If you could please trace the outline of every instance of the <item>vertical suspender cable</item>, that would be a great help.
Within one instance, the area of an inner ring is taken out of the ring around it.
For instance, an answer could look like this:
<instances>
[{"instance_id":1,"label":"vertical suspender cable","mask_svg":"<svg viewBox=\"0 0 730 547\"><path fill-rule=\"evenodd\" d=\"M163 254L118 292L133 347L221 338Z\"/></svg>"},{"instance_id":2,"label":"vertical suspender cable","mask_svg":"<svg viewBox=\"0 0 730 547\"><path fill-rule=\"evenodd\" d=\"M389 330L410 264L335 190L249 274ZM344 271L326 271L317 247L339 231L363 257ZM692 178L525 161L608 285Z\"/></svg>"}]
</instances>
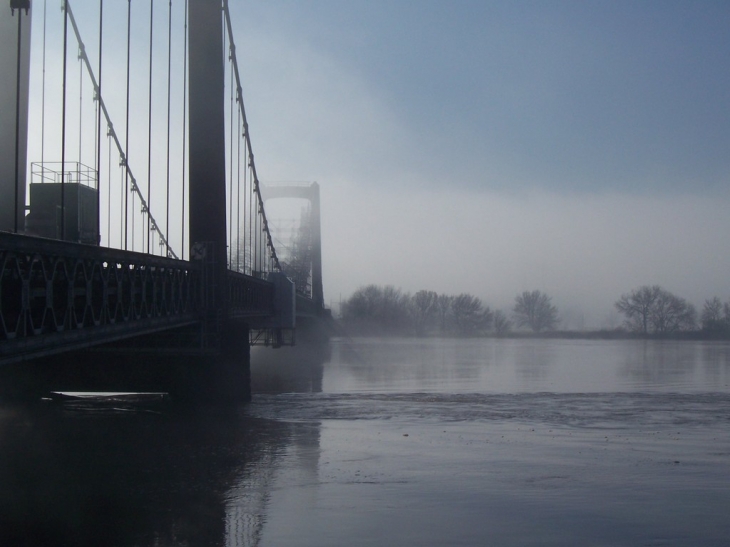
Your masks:
<instances>
[{"instance_id":1,"label":"vertical suspender cable","mask_svg":"<svg viewBox=\"0 0 730 547\"><path fill-rule=\"evenodd\" d=\"M246 221L246 217L247 211L246 212L247 196L247 175L248 171L245 163L244 165L243 186L243 210L244 218L243 223L245 228ZM245 273L246 255L246 231L244 231L243 238L243 270ZM244 137L244 158L246 158L246 142ZM239 233L242 228L239 223Z\"/></svg>"},{"instance_id":2,"label":"vertical suspender cable","mask_svg":"<svg viewBox=\"0 0 730 547\"><path fill-rule=\"evenodd\" d=\"M101 97L102 75L102 55L103 33L103 0L100 0L99 23L99 50L98 71L99 75L97 93L96 99L97 103L97 156L96 163L97 193L96 195L97 205L96 209L97 213L97 229L96 231L97 241L100 245L101 239L100 226L101 222L100 213L100 189L101 143ZM109 202L111 201L109 194Z\"/></svg>"},{"instance_id":3,"label":"vertical suspender cable","mask_svg":"<svg viewBox=\"0 0 730 547\"><path fill-rule=\"evenodd\" d=\"M225 85L226 83L225 78L226 56L226 42L228 37L224 29L223 14L221 14L221 29L223 40L223 46L221 52L222 56L223 76L223 89L225 94ZM230 239L230 216L228 213L226 220L228 226L227 243ZM225 157L224 159L224 168L226 172L226 176L230 175L229 168L225 164ZM227 245L228 249L227 264L230 264L230 246ZM224 180L224 190L227 194L229 192L225 185L225 178ZM225 124L223 128L224 135L224 139L226 138L225 133ZM225 112L224 114L224 125L225 123ZM230 134L227 139L230 141ZM229 146L233 144L229 142ZM230 150L229 152L229 160L230 158ZM228 201L228 194L226 198Z\"/></svg>"},{"instance_id":4,"label":"vertical suspender cable","mask_svg":"<svg viewBox=\"0 0 730 547\"><path fill-rule=\"evenodd\" d=\"M168 45L167 88L167 131L166 154L166 222L165 235L169 243L170 232L169 233L170 201L170 135L171 93L171 42L172 20L172 0L170 0L168 14ZM168 249L165 249L166 257L170 247L168 242Z\"/></svg>"},{"instance_id":5,"label":"vertical suspender cable","mask_svg":"<svg viewBox=\"0 0 730 547\"><path fill-rule=\"evenodd\" d=\"M127 38L127 61L126 84L126 123L125 130L126 134L125 139L124 163L125 171L124 200L124 210L123 229L124 249L128 250L128 233L127 228L128 218L129 170L128 166L129 162L128 154L129 150L129 114L130 80L130 54L131 32L131 0L128 0Z\"/></svg>"},{"instance_id":6,"label":"vertical suspender cable","mask_svg":"<svg viewBox=\"0 0 730 547\"><path fill-rule=\"evenodd\" d=\"M108 136L108 160L107 171L108 171L107 192L107 247L111 246L110 242L111 236L111 146L112 140L110 136Z\"/></svg>"},{"instance_id":7,"label":"vertical suspender cable","mask_svg":"<svg viewBox=\"0 0 730 547\"><path fill-rule=\"evenodd\" d=\"M236 133L237 137L237 188L236 211L236 271L240 271L240 198L241 200L240 157L241 131L241 121L240 110L237 108L237 129Z\"/></svg>"},{"instance_id":8,"label":"vertical suspender cable","mask_svg":"<svg viewBox=\"0 0 730 547\"><path fill-rule=\"evenodd\" d=\"M20 77L21 71L22 19L22 8L18 8L17 53L16 82L16 107L15 140L15 181L14 204L14 233L18 233L19 215L18 206L20 178L19 167L20 141L19 137L20 123Z\"/></svg>"},{"instance_id":9,"label":"vertical suspender cable","mask_svg":"<svg viewBox=\"0 0 730 547\"><path fill-rule=\"evenodd\" d=\"M126 164L122 164L120 172L120 207L124 202L125 196L126 194L124 181L125 183ZM125 241L124 230L126 225L126 221L123 217L124 211L120 208L120 248L124 247L124 239Z\"/></svg>"},{"instance_id":10,"label":"vertical suspender cable","mask_svg":"<svg viewBox=\"0 0 730 547\"><path fill-rule=\"evenodd\" d=\"M229 249L228 264L230 269L232 263L233 241L233 148L234 128L233 121L234 101L233 97L234 87L233 83L234 79L233 75L233 71L231 68L231 83L230 90L231 100L229 132L230 133L229 170L229 225Z\"/></svg>"},{"instance_id":11,"label":"vertical suspender cable","mask_svg":"<svg viewBox=\"0 0 730 547\"><path fill-rule=\"evenodd\" d=\"M83 103L83 74L82 53L80 48L78 53L79 71L79 140L78 161L79 165L78 168L80 173L82 161L82 125L83 117L82 113Z\"/></svg>"},{"instance_id":12,"label":"vertical suspender cable","mask_svg":"<svg viewBox=\"0 0 730 547\"><path fill-rule=\"evenodd\" d=\"M245 139L245 149L244 154L246 161L246 171L249 178L249 187L247 195L248 199L247 219L248 223L247 235L248 243L249 266L252 274L253 268L253 257L252 234L252 204L253 200L252 191L252 180L249 163L249 154L248 141ZM248 132L248 128L245 118L244 121L244 131Z\"/></svg>"},{"instance_id":13,"label":"vertical suspender cable","mask_svg":"<svg viewBox=\"0 0 730 547\"><path fill-rule=\"evenodd\" d=\"M64 0L64 14L63 37L63 57L62 80L62 131L61 154L61 220L60 239L65 241L65 151L66 145L65 141L66 125L66 90L67 68L67 35L68 13L68 0Z\"/></svg>"},{"instance_id":14,"label":"vertical suspender cable","mask_svg":"<svg viewBox=\"0 0 730 547\"><path fill-rule=\"evenodd\" d=\"M149 44L149 80L148 103L148 156L147 191L147 252L149 255L150 249L150 234L151 220L149 212L151 208L151 144L152 122L152 76L153 54L153 8L154 2L150 0L150 21ZM143 230L142 242L144 248L144 232Z\"/></svg>"},{"instance_id":15,"label":"vertical suspender cable","mask_svg":"<svg viewBox=\"0 0 730 547\"><path fill-rule=\"evenodd\" d=\"M181 257L184 261L185 251L185 184L186 162L186 136L187 130L186 125L187 103L187 45L188 37L187 33L188 21L188 0L185 0L184 29L184 65L183 80L183 116L182 133L183 137L182 170L182 198L181 217L182 221L181 228L181 238L182 242Z\"/></svg>"},{"instance_id":16,"label":"vertical suspender cable","mask_svg":"<svg viewBox=\"0 0 730 547\"><path fill-rule=\"evenodd\" d=\"M248 154L249 166L251 170L252 198L256 198L257 204L257 225L262 229L261 234L256 235L258 246L263 252L265 245L268 250L269 248L272 262L278 270L279 264L271 238L260 192L259 183L253 156L242 97L239 105L246 133L245 134L248 147ZM240 81L235 50L235 45L233 41L231 21L228 6L228 0L223 0L223 7L224 17L228 32L232 62L232 69L235 73L237 86L240 90ZM267 257L262 257L264 261Z\"/></svg>"},{"instance_id":17,"label":"vertical suspender cable","mask_svg":"<svg viewBox=\"0 0 730 547\"><path fill-rule=\"evenodd\" d=\"M78 55L79 69L79 142L77 171L76 175L77 179L77 185L81 186L82 159L83 107L83 71L82 56L84 53L82 49L83 46L79 45ZM76 212L73 224L74 226L74 233L76 233L79 240L81 236L81 227L80 223L81 209L80 203L81 197L81 191L77 190L75 197L76 204L75 209Z\"/></svg>"},{"instance_id":18,"label":"vertical suspender cable","mask_svg":"<svg viewBox=\"0 0 730 547\"><path fill-rule=\"evenodd\" d=\"M41 124L41 164L43 167L44 159L45 129L45 89L46 43L46 0L44 0L43 9L43 21L42 70L42 101Z\"/></svg>"}]
</instances>

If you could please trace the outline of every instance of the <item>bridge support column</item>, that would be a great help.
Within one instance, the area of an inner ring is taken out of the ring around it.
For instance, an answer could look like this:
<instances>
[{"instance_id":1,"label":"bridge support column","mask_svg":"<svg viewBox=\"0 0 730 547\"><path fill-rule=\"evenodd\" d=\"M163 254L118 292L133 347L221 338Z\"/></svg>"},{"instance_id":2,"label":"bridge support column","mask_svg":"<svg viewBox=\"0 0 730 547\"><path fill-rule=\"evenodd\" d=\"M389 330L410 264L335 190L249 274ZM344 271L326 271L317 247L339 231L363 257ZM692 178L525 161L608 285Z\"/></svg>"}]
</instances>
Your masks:
<instances>
[{"instance_id":1,"label":"bridge support column","mask_svg":"<svg viewBox=\"0 0 730 547\"><path fill-rule=\"evenodd\" d=\"M0 160L0 231L23 232L25 223L25 211L27 152L28 97L30 57L30 41L31 21L30 12L26 13L25 9L14 9L13 15L7 0L0 4L0 75ZM20 31L20 54L18 57L18 45Z\"/></svg>"},{"instance_id":2,"label":"bridge support column","mask_svg":"<svg viewBox=\"0 0 730 547\"><path fill-rule=\"evenodd\" d=\"M221 327L219 351L212 355L187 356L184 368L179 369L176 381L170 386L171 397L184 401L219 404L232 404L248 402L251 398L249 328L244 322L228 320Z\"/></svg>"}]
</instances>

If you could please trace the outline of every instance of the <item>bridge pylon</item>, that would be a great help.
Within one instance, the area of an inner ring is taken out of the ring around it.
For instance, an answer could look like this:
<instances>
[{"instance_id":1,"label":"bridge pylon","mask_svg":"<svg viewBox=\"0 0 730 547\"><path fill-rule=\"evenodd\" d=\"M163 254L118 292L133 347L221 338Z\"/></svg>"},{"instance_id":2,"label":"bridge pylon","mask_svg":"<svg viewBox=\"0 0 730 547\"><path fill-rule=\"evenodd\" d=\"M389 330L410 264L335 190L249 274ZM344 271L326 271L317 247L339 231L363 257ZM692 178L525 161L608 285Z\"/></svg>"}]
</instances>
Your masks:
<instances>
[{"instance_id":1,"label":"bridge pylon","mask_svg":"<svg viewBox=\"0 0 730 547\"><path fill-rule=\"evenodd\" d=\"M321 311L325 310L325 304L323 292L322 263L321 232L320 191L317 181L307 185L288 184L265 186L262 190L262 196L265 201L282 198L306 199L309 203L311 208L311 227L312 237L311 260L311 297L315 305L316 310Z\"/></svg>"},{"instance_id":2,"label":"bridge pylon","mask_svg":"<svg viewBox=\"0 0 730 547\"><path fill-rule=\"evenodd\" d=\"M31 22L30 11L23 8L10 8L15 2L3 2L0 6L0 67L0 105L4 105L0 110L0 197L0 231L13 232L23 232L24 226L26 191L26 178L30 57L30 38Z\"/></svg>"}]
</instances>

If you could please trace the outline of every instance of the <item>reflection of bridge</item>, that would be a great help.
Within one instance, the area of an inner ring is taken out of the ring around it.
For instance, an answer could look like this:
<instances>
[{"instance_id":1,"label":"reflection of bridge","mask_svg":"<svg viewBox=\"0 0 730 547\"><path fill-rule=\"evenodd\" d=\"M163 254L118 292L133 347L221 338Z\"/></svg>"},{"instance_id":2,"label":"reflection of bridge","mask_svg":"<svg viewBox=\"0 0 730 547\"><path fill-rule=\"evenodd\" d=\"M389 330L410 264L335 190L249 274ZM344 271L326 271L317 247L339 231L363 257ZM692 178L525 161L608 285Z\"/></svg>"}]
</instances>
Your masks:
<instances>
[{"instance_id":1,"label":"reflection of bridge","mask_svg":"<svg viewBox=\"0 0 730 547\"><path fill-rule=\"evenodd\" d=\"M173 355L202 370L237 369L250 344L293 345L297 319L324 314L319 236L319 191L316 185L308 189L315 237L306 247L305 259L288 258L295 271L281 265L269 228L247 124L230 11L226 0L189 0L155 13L153 1L139 13L133 3L99 3L98 11L74 14L69 0L59 16L39 1L13 0L0 11L3 50L14 52L2 86L3 116L12 111L15 123L4 123L0 167L0 191L5 198L0 203L0 363L18 363L84 348L112 347L115 354L133 350L146 355ZM30 60L30 14L36 34L42 28L42 42L33 37L33 64ZM33 105L30 118L41 116L37 128L28 120L29 100ZM305 279L308 286L296 290L292 278ZM27 157L36 159L26 182ZM29 82L43 86L40 94Z\"/></svg>"}]
</instances>

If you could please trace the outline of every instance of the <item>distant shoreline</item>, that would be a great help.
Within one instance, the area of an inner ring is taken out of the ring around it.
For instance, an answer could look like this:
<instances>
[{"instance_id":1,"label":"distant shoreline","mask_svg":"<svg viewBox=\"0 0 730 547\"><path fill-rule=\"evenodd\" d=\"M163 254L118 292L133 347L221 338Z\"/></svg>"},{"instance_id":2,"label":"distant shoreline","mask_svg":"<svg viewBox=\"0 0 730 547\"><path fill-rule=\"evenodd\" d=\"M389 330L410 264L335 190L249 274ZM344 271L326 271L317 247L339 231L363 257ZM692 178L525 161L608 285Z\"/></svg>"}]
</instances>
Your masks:
<instances>
[{"instance_id":1,"label":"distant shoreline","mask_svg":"<svg viewBox=\"0 0 730 547\"><path fill-rule=\"evenodd\" d=\"M374 332L370 330L364 331L350 330L344 325L340 324L342 331L347 332L348 336L371 338L388 337L423 338L456 338L475 339L479 338L498 339L564 339L587 340L656 340L719 341L730 341L730 332L723 332L698 330L694 331L680 331L668 333L656 333L642 334L619 329L607 330L586 330L582 331L564 330L539 332L519 331L513 331L502 334L489 333L482 335L468 336L464 337L453 335L449 336L441 334L418 336L411 334L392 332Z\"/></svg>"}]
</instances>

